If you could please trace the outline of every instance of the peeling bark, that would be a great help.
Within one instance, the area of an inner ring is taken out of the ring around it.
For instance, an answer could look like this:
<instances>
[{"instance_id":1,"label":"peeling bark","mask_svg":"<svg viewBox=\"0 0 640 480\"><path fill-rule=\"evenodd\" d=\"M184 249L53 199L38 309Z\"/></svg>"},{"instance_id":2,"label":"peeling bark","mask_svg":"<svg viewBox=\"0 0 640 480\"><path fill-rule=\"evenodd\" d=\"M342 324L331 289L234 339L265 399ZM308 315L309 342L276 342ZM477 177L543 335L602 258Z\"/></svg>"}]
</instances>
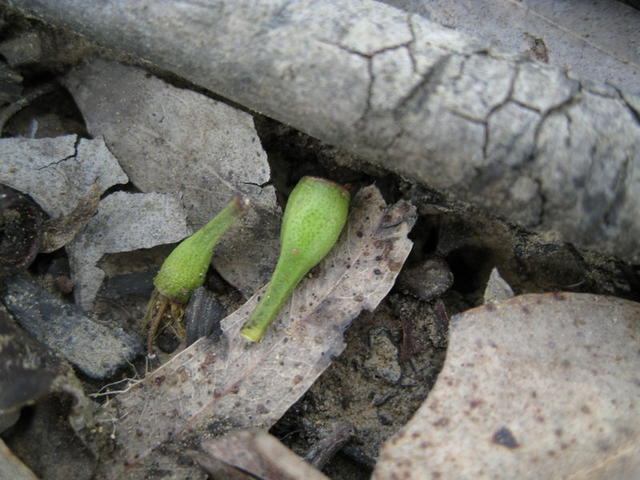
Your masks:
<instances>
[{"instance_id":1,"label":"peeling bark","mask_svg":"<svg viewBox=\"0 0 640 480\"><path fill-rule=\"evenodd\" d=\"M49 22L75 30L104 45L133 53L249 108L268 115L326 141L359 153L366 159L422 183L480 205L501 216L531 229L560 231L564 239L636 262L640 261L640 124L637 97L609 87L600 87L571 78L562 70L532 61L493 52L487 45L417 16L368 0L283 1L222 1L212 4L147 0L125 1L106 0L90 10L82 0L11 0L13 4Z\"/></svg>"}]
</instances>

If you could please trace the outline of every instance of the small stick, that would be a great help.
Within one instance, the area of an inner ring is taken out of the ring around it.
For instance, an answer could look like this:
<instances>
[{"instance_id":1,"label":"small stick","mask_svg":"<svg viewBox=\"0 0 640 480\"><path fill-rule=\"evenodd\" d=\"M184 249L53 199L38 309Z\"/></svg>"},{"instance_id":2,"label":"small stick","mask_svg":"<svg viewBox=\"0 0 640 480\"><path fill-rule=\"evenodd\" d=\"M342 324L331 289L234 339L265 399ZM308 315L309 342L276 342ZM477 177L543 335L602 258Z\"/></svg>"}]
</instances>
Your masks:
<instances>
[{"instance_id":1,"label":"small stick","mask_svg":"<svg viewBox=\"0 0 640 480\"><path fill-rule=\"evenodd\" d=\"M155 354L153 351L153 346L155 339L156 334L162 318L164 315L169 305L169 299L163 296L158 295L159 299L158 309L156 314L152 318L149 328L147 339L147 355L151 358L155 358Z\"/></svg>"}]
</instances>

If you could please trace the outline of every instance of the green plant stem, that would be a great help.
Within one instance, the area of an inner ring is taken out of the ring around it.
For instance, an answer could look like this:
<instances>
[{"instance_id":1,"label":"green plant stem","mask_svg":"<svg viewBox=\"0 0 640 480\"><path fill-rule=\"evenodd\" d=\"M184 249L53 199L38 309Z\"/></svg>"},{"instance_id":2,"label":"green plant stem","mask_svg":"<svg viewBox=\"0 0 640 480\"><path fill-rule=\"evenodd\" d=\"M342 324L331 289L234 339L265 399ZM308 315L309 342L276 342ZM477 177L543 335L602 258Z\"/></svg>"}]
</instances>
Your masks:
<instances>
[{"instance_id":1,"label":"green plant stem","mask_svg":"<svg viewBox=\"0 0 640 480\"><path fill-rule=\"evenodd\" d=\"M290 263L290 259L286 257L280 257L272 278L251 317L243 327L241 331L241 335L250 341L256 342L260 340L281 309L284 304L308 271L303 269L298 272L286 271L281 265Z\"/></svg>"}]
</instances>

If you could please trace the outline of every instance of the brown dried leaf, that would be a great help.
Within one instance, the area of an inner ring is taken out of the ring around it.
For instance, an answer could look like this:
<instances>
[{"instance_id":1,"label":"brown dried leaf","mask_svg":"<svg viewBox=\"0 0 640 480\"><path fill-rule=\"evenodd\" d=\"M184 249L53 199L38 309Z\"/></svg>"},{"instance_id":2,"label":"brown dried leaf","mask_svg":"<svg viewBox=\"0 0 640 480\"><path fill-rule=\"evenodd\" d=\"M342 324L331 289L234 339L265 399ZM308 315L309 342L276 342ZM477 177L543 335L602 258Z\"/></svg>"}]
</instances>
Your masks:
<instances>
[{"instance_id":1,"label":"brown dried leaf","mask_svg":"<svg viewBox=\"0 0 640 480\"><path fill-rule=\"evenodd\" d=\"M78 232L84 228L89 221L96 213L102 192L98 184L94 184L87 193L81 196L76 207L69 214L44 221L43 230L43 238L40 251L45 253L49 253L61 248L71 242Z\"/></svg>"},{"instance_id":2,"label":"brown dried leaf","mask_svg":"<svg viewBox=\"0 0 640 480\"><path fill-rule=\"evenodd\" d=\"M640 419L638 415L640 384L640 304L610 297L565 293L519 296L497 304L488 304L456 316L452 321L448 356L434 389L410 422L384 446L373 479L402 478L413 479L436 478L512 479L569 478L575 479L640 478Z\"/></svg>"},{"instance_id":3,"label":"brown dried leaf","mask_svg":"<svg viewBox=\"0 0 640 480\"><path fill-rule=\"evenodd\" d=\"M387 208L376 186L362 189L354 200L349 220L337 245L323 262L300 285L260 343L248 343L239 334L239 330L256 305L260 291L221 323L223 334L217 341L202 338L151 374L140 384L116 398L114 403L120 419L116 428L118 454L107 475L117 477L125 470L130 478L143 478L151 464L168 466L175 475L185 475L185 470L178 471L171 450L187 439L198 440L204 434L222 435L236 428L267 428L277 421L292 404L301 397L316 379L344 349L343 332L362 309L373 310L391 289L413 243L406 237L415 220L415 208L404 200Z\"/></svg>"},{"instance_id":4,"label":"brown dried leaf","mask_svg":"<svg viewBox=\"0 0 640 480\"><path fill-rule=\"evenodd\" d=\"M215 440L203 442L202 448L207 454L195 453L191 456L215 478L229 478L235 474L240 479L266 479L296 480L300 479L311 480L329 480L326 476L306 462L283 444L277 439L266 432L258 430L241 430L229 434Z\"/></svg>"}]
</instances>

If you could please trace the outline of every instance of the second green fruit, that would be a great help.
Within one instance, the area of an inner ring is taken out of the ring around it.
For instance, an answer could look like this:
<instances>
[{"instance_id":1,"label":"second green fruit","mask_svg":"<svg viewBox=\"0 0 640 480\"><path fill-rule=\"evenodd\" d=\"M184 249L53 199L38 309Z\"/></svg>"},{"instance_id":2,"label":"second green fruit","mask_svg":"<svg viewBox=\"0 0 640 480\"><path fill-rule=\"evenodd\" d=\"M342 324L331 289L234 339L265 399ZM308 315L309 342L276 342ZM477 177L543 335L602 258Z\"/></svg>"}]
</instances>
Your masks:
<instances>
[{"instance_id":1,"label":"second green fruit","mask_svg":"<svg viewBox=\"0 0 640 480\"><path fill-rule=\"evenodd\" d=\"M280 256L270 282L258 305L243 327L240 333L249 341L259 341L301 279L326 256L336 242L346 222L349 206L349 192L339 184L318 177L303 177L290 194L285 210L280 235Z\"/></svg>"}]
</instances>

